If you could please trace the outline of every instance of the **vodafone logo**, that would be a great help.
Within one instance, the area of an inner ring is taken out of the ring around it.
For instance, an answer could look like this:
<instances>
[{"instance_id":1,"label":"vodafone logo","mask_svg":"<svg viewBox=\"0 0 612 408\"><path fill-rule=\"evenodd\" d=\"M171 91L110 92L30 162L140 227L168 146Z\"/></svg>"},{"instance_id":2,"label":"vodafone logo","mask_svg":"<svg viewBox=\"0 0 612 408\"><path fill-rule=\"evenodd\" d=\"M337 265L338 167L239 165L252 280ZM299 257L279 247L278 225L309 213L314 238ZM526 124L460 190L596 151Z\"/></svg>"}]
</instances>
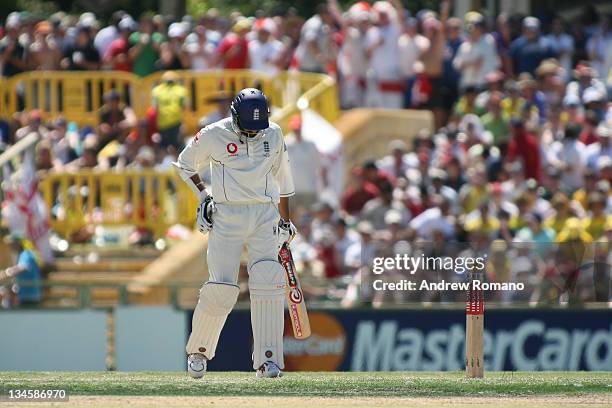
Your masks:
<instances>
[{"instance_id":1,"label":"vodafone logo","mask_svg":"<svg viewBox=\"0 0 612 408\"><path fill-rule=\"evenodd\" d=\"M235 155L238 150L238 146L234 143L228 143L226 147L227 152L231 155Z\"/></svg>"}]
</instances>

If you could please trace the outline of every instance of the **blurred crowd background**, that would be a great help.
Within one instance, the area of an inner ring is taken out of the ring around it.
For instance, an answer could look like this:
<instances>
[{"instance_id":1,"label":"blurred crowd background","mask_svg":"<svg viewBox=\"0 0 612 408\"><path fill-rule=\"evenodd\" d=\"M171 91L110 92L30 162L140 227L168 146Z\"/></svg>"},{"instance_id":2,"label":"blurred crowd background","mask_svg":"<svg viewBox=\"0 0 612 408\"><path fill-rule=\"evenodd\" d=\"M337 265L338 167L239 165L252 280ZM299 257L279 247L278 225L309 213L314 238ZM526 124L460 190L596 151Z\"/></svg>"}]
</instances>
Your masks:
<instances>
[{"instance_id":1,"label":"blurred crowd background","mask_svg":"<svg viewBox=\"0 0 612 408\"><path fill-rule=\"evenodd\" d=\"M298 262L319 284L308 288L310 299L332 299L348 307L363 301L384 301L361 287L375 256L402 254L442 254L450 243L471 243L460 251L489 251L488 281L529 281L533 290L516 296L522 300L556 299L570 291L579 300L609 301L612 228L612 69L612 33L609 16L589 4L569 20L551 11L537 16L499 14L492 16L473 11L455 17L449 1L438 2L436 8L410 13L399 0L341 5L332 0L318 6L315 15L301 16L293 9L276 15L261 10L251 16L208 9L201 15L171 17L160 15L130 15L120 10L104 21L91 12L74 15L58 12L47 17L17 12L9 14L0 30L0 67L3 77L34 70L112 70L132 72L142 77L163 70L162 82L153 90L150 114L138 118L113 90L105 95L97 126L80 127L60 117L44 122L39 111L16 112L12 119L0 122L0 152L33 132L42 136L32 159L39 178L47 172L78 171L82 169L168 169L189 136L182 131L181 115L186 103L186 91L174 71L186 69L195 71L249 69L273 76L284 70L324 73L337 79L340 108L426 109L433 112L434 127L417 133L412 144L400 139L389 143L387 156L374 157L354 168L343 192L329 193L329 174L314 143L301 137L302 117L292 117L287 141L296 187L293 216L301 234L293 246ZM218 110L200 120L202 126L228 115L231 93L215 95ZM28 247L18 233L11 239L24 269L34 269ZM65 237L74 242L88 242L92 236L85 228L79 236ZM139 232L131 243L151 243L145 231ZM424 293L417 299L395 298L390 301L437 300ZM562 252L551 243L577 244ZM573 290L581 282L591 290ZM500 295L499 301L517 300ZM55 217L62 208L51 209Z\"/></svg>"}]
</instances>

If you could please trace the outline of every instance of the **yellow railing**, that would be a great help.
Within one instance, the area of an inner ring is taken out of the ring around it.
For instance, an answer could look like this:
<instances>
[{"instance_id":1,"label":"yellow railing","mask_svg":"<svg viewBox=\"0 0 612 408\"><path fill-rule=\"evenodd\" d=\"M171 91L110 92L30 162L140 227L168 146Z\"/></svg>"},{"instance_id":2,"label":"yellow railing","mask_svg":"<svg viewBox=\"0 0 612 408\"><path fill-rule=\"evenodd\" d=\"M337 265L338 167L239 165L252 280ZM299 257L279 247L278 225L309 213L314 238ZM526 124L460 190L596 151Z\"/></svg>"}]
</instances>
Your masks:
<instances>
[{"instance_id":1,"label":"yellow railing","mask_svg":"<svg viewBox=\"0 0 612 408\"><path fill-rule=\"evenodd\" d=\"M13 89L13 85L7 78L0 76L0 117L8 119L10 115L17 110L10 111L9 101L11 97L11 94L15 93L15 90Z\"/></svg>"},{"instance_id":2,"label":"yellow railing","mask_svg":"<svg viewBox=\"0 0 612 408\"><path fill-rule=\"evenodd\" d=\"M102 105L104 94L112 89L116 89L120 94L123 101L128 101L137 112L143 112L143 102L140 96L141 87L139 78L131 73L103 71L89 72L36 71L30 71L12 77L3 84L3 90L8 88L10 92L1 92L6 96L3 115L8 116L22 108L27 111L34 109L39 109L45 119L51 119L61 115L70 121L74 121L81 125L97 125L99 120L98 111Z\"/></svg>"},{"instance_id":3,"label":"yellow railing","mask_svg":"<svg viewBox=\"0 0 612 408\"><path fill-rule=\"evenodd\" d=\"M148 229L157 237L161 237L170 225L181 224L192 228L195 217L196 199L194 194L175 172L158 172L153 170L110 172L99 172L87 170L76 174L64 173L50 173L41 182L39 188L47 204L54 209L50 222L52 228L63 236L69 238L87 225L131 225Z\"/></svg>"},{"instance_id":4,"label":"yellow railing","mask_svg":"<svg viewBox=\"0 0 612 408\"><path fill-rule=\"evenodd\" d=\"M272 116L272 120L278 123L285 130L287 129L288 121L291 116L306 108L312 109L332 124L338 119L340 112L338 102L337 88L334 80L330 77L322 74L284 72L279 79L283 84L281 92L281 98L284 102L281 109L274 112Z\"/></svg>"},{"instance_id":5,"label":"yellow railing","mask_svg":"<svg viewBox=\"0 0 612 408\"><path fill-rule=\"evenodd\" d=\"M53 71L33 71L20 74L10 78L0 80L0 116L7 118L19 110L39 109L45 119L52 119L60 115L80 125L96 125L99 119L98 112L103 103L103 95L111 89L117 90L123 102L129 104L139 116L143 117L151 103L151 91L159 82L162 72L155 73L143 78L130 73L115 71L85 71L81 72ZM268 96L274 111L273 119L279 121L284 128L290 115L298 111L297 101L301 100L303 107L308 106L333 123L339 115L336 85L333 79L323 74L284 72L273 77L247 70L234 70L199 72L184 70L177 72L187 91L188 101L183 120L187 133L196 130L199 119L216 109L216 103L210 100L222 92L232 94L245 87L260 87Z\"/></svg>"}]
</instances>

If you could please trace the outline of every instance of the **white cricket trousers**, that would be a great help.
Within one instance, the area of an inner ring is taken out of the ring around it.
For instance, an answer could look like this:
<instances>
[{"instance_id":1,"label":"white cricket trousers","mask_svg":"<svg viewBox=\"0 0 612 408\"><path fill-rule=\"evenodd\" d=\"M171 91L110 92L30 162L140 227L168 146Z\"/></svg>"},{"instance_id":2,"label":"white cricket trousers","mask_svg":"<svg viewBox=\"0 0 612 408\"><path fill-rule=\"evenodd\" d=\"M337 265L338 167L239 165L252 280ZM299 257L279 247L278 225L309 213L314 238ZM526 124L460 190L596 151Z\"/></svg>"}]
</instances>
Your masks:
<instances>
[{"instance_id":1,"label":"white cricket trousers","mask_svg":"<svg viewBox=\"0 0 612 408\"><path fill-rule=\"evenodd\" d=\"M238 276L242 250L246 246L248 257L249 288L251 303L251 318L253 334L253 368L257 370L265 361L271 361L284 368L283 347L285 278L283 268L278 262L278 224L280 216L276 205L272 203L240 204L218 203L216 212L213 216L213 227L209 234L207 256L209 272L209 280L202 287L192 322L192 331L186 349L187 353L203 353L209 360L214 357L220 333L228 315L235 304L239 293Z\"/></svg>"}]
</instances>

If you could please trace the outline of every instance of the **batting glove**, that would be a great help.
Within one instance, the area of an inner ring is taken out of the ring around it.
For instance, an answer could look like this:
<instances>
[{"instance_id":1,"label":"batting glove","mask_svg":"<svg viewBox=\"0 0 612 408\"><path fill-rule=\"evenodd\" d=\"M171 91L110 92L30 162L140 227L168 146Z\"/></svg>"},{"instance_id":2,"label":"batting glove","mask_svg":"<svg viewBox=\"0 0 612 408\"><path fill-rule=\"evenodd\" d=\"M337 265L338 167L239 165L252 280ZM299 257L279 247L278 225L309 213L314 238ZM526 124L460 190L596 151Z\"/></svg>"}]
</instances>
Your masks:
<instances>
[{"instance_id":1,"label":"batting glove","mask_svg":"<svg viewBox=\"0 0 612 408\"><path fill-rule=\"evenodd\" d=\"M285 243L289 243L297 234L297 229L291 220L285 220L281 219L278 224L278 241L279 249Z\"/></svg>"},{"instance_id":2,"label":"batting glove","mask_svg":"<svg viewBox=\"0 0 612 408\"><path fill-rule=\"evenodd\" d=\"M196 219L196 223L200 232L205 234L211 230L213 226L213 214L217 211L216 206L212 196L207 194L202 194L203 198L200 204L197 209Z\"/></svg>"}]
</instances>

